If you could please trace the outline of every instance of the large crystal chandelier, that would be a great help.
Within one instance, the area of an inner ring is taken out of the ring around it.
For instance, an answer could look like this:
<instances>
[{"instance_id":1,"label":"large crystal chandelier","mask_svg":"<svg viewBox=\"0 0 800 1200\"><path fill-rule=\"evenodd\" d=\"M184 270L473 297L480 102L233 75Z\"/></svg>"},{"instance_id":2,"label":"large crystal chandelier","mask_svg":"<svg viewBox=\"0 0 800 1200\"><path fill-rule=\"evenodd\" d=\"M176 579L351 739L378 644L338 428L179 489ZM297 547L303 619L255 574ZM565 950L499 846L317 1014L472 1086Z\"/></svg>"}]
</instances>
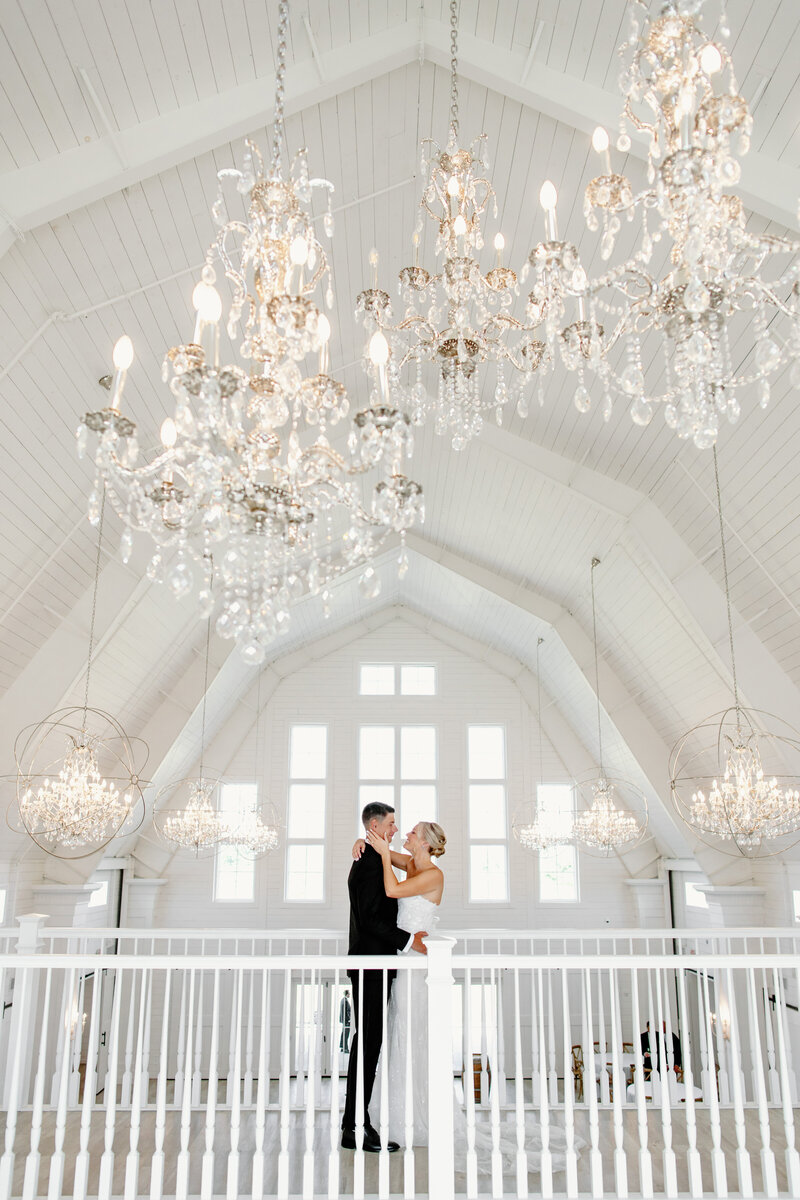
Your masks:
<instances>
[{"instance_id":1,"label":"large crystal chandelier","mask_svg":"<svg viewBox=\"0 0 800 1200\"><path fill-rule=\"evenodd\" d=\"M523 848L536 852L546 850L569 841L571 836L571 823L564 822L563 818L542 811L541 805L537 799L521 807L512 817L512 832ZM539 785L544 784L544 765L541 692L540 648L545 640L539 636L537 640L536 657L538 742L538 777Z\"/></svg>"},{"instance_id":2,"label":"large crystal chandelier","mask_svg":"<svg viewBox=\"0 0 800 1200\"><path fill-rule=\"evenodd\" d=\"M504 238L499 232L495 238L496 263L483 274L476 256L483 246L482 220L491 201L497 216L496 196L487 176L488 160L485 134L474 140L468 149L459 145L459 124L457 60L458 2L451 0L451 98L448 142L444 148L428 138L422 145L421 172L426 181L413 238L414 262L399 272L399 289L404 308L402 316L395 319L389 295L378 287L376 251L372 252L373 283L357 297L356 318L363 322L368 338L363 362L373 383L376 403L401 402L416 425L432 415L437 433L450 435L454 449L461 449L482 429L485 413L494 411L499 424L506 405L514 400L523 414L526 410L525 386L545 358L545 347L510 311L518 291L516 272L503 263ZM432 274L419 261L425 216L433 220L437 229L435 252L441 268ZM437 388L430 395L425 383L425 363L434 365ZM487 380L484 364L494 365L494 379Z\"/></svg>"},{"instance_id":3,"label":"large crystal chandelier","mask_svg":"<svg viewBox=\"0 0 800 1200\"><path fill-rule=\"evenodd\" d=\"M742 389L754 386L762 409L770 400L770 378L788 362L794 362L792 383L800 384L800 323L798 319L799 242L773 234L759 235L748 229L742 201L734 191L741 174L740 160L749 148L753 117L738 91L729 52L703 32L697 20L706 0L666 0L651 18L646 0L631 0L629 37L619 49L624 111L617 149L625 153L631 146L630 131L648 136L647 184L640 192L612 166L607 131L597 128L592 142L605 167L586 189L584 209L590 230L602 229L601 258L611 260L623 221L638 216L642 227L634 254L589 281L573 245L550 240L531 254L540 301L549 307L548 340L579 379L573 400L581 412L592 405L586 369L597 376L604 394L603 415L609 419L614 397L623 397L636 424L647 425L660 404L669 427L701 449L715 444L722 419L738 421ZM653 358L651 335L657 338L663 372L643 366ZM664 270L652 268L667 252Z\"/></svg>"},{"instance_id":4,"label":"large crystal chandelier","mask_svg":"<svg viewBox=\"0 0 800 1200\"><path fill-rule=\"evenodd\" d=\"M256 146L248 141L242 169L219 171L220 193L211 211L219 229L192 297L197 315L192 339L167 351L163 370L175 407L161 427L163 450L152 461L139 465L136 425L119 412L119 402L134 350L126 337L117 342L111 401L104 411L86 414L78 431L79 452L85 449L88 429L100 434L96 455L98 485L105 480L113 505L125 524L123 558L131 553L131 530L147 531L157 545L147 572L152 580L164 579L177 598L197 587L201 615L217 610L216 629L221 637L235 639L246 662L261 662L271 638L288 627L290 606L301 594L321 592L327 608L332 580L359 564L366 564L366 589L374 587L373 557L395 531L401 537L423 514L421 489L402 473L401 464L412 448L409 419L387 404L376 421L371 409L357 418L353 445L333 445L328 433L349 416L346 390L328 375L329 319L320 308L322 291L329 308L333 303L330 268L310 211L312 195L321 189L329 198L323 224L328 237L333 231L329 181L310 177L305 149L284 166L284 90L288 3L280 0L272 160L266 166ZM220 365L220 322L223 308L214 263L220 264L232 290L226 328L240 361ZM357 477L379 466L383 477L366 500ZM227 215L226 194L231 190L247 205L244 219Z\"/></svg>"},{"instance_id":5,"label":"large crystal chandelier","mask_svg":"<svg viewBox=\"0 0 800 1200\"><path fill-rule=\"evenodd\" d=\"M202 771L199 778L182 781L177 785L184 784L188 794L183 808L162 813L156 818L156 827L164 839L180 850L190 850L197 854L204 850L213 848L231 838L232 829L213 803L219 780L207 778ZM175 783L169 785L169 790L174 791Z\"/></svg>"},{"instance_id":6,"label":"large crystal chandelier","mask_svg":"<svg viewBox=\"0 0 800 1200\"><path fill-rule=\"evenodd\" d=\"M630 849L644 838L647 825L647 800L642 790L630 781L610 775L605 768L603 747L594 573L601 560L595 557L591 564L591 591L598 743L599 774L578 783L579 790L590 789L591 798L588 808L577 815L572 830L574 840L584 847L604 855ZM614 792L621 792L634 798L644 814L643 820L619 805Z\"/></svg>"},{"instance_id":7,"label":"large crystal chandelier","mask_svg":"<svg viewBox=\"0 0 800 1200\"><path fill-rule=\"evenodd\" d=\"M101 498L83 705L60 709L19 734L14 748L17 769L16 810L11 813L11 827L21 827L39 847L55 857L78 858L98 852L115 837L135 832L144 817L141 774L148 751L141 739L130 739L114 716L89 705L91 669L95 650L95 625L102 545L104 504Z\"/></svg>"},{"instance_id":8,"label":"large crystal chandelier","mask_svg":"<svg viewBox=\"0 0 800 1200\"><path fill-rule=\"evenodd\" d=\"M800 734L785 721L763 711L746 708L741 703L737 678L727 557L716 447L713 452L733 689L733 705L721 713L712 715L683 735L673 750L670 763L671 795L679 815L694 832L718 850L752 857L786 850L788 838L800 834L800 779L796 773L765 775L761 750L774 761L777 755L790 764L800 760Z\"/></svg>"}]
</instances>

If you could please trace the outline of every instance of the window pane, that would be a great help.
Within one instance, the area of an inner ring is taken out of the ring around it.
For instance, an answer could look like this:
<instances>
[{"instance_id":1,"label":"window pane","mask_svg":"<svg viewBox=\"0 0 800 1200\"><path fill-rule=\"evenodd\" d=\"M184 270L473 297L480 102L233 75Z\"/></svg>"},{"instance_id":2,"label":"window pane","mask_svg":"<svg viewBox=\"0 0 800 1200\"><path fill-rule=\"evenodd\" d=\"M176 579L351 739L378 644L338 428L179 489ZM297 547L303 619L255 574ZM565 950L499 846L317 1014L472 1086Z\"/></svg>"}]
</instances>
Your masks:
<instances>
[{"instance_id":1,"label":"window pane","mask_svg":"<svg viewBox=\"0 0 800 1200\"><path fill-rule=\"evenodd\" d=\"M470 726L468 730L468 749L469 777L473 779L505 779L505 752L503 727L491 726Z\"/></svg>"},{"instance_id":2,"label":"window pane","mask_svg":"<svg viewBox=\"0 0 800 1200\"><path fill-rule=\"evenodd\" d=\"M237 847L222 845L217 850L215 858L215 900L220 901L236 901L243 902L252 901L254 897L254 884L255 864L252 858L245 856Z\"/></svg>"},{"instance_id":3,"label":"window pane","mask_svg":"<svg viewBox=\"0 0 800 1200\"><path fill-rule=\"evenodd\" d=\"M360 668L360 695L395 695L395 667L391 664L363 664Z\"/></svg>"},{"instance_id":4,"label":"window pane","mask_svg":"<svg viewBox=\"0 0 800 1200\"><path fill-rule=\"evenodd\" d=\"M359 774L361 779L393 779L395 772L395 731L393 727L381 726L362 726L359 732Z\"/></svg>"},{"instance_id":5,"label":"window pane","mask_svg":"<svg viewBox=\"0 0 800 1200\"><path fill-rule=\"evenodd\" d=\"M296 725L291 728L290 747L290 777L297 779L322 779L326 777L326 759L327 727L323 725Z\"/></svg>"},{"instance_id":6,"label":"window pane","mask_svg":"<svg viewBox=\"0 0 800 1200\"><path fill-rule=\"evenodd\" d=\"M287 829L288 838L318 837L321 841L325 835L325 811L326 789L324 784L290 784Z\"/></svg>"},{"instance_id":7,"label":"window pane","mask_svg":"<svg viewBox=\"0 0 800 1200\"><path fill-rule=\"evenodd\" d=\"M400 667L400 691L402 695L436 695L436 668L433 666L413 664L405 664Z\"/></svg>"},{"instance_id":8,"label":"window pane","mask_svg":"<svg viewBox=\"0 0 800 1200\"><path fill-rule=\"evenodd\" d=\"M286 900L311 900L320 901L324 899L324 847L320 845L294 845L288 846L287 859Z\"/></svg>"},{"instance_id":9,"label":"window pane","mask_svg":"<svg viewBox=\"0 0 800 1200\"><path fill-rule=\"evenodd\" d=\"M543 826L553 830L557 834L569 837L572 829L574 814L574 796L572 784L542 784L537 787L537 800L538 810Z\"/></svg>"},{"instance_id":10,"label":"window pane","mask_svg":"<svg viewBox=\"0 0 800 1200\"><path fill-rule=\"evenodd\" d=\"M553 847L546 851L539 851L540 901L574 901L578 900L577 877L577 858L575 846L568 845Z\"/></svg>"},{"instance_id":11,"label":"window pane","mask_svg":"<svg viewBox=\"0 0 800 1200\"><path fill-rule=\"evenodd\" d=\"M505 846L487 845L474 845L470 845L470 901L504 901L508 899L507 860Z\"/></svg>"},{"instance_id":12,"label":"window pane","mask_svg":"<svg viewBox=\"0 0 800 1200\"><path fill-rule=\"evenodd\" d=\"M405 836L420 821L437 821L437 790L435 785L423 784L421 785L402 785L400 791L400 820L399 827L401 844L405 840Z\"/></svg>"},{"instance_id":13,"label":"window pane","mask_svg":"<svg viewBox=\"0 0 800 1200\"><path fill-rule=\"evenodd\" d=\"M501 784L471 784L469 788L469 837L506 839L506 806L505 787Z\"/></svg>"},{"instance_id":14,"label":"window pane","mask_svg":"<svg viewBox=\"0 0 800 1200\"><path fill-rule=\"evenodd\" d=\"M257 803L257 784L227 784L220 787L218 805L218 811L228 814L233 818L242 817L253 811Z\"/></svg>"},{"instance_id":15,"label":"window pane","mask_svg":"<svg viewBox=\"0 0 800 1200\"><path fill-rule=\"evenodd\" d=\"M402 727L400 732L401 744L401 779L436 779L436 729L432 726Z\"/></svg>"}]
</instances>

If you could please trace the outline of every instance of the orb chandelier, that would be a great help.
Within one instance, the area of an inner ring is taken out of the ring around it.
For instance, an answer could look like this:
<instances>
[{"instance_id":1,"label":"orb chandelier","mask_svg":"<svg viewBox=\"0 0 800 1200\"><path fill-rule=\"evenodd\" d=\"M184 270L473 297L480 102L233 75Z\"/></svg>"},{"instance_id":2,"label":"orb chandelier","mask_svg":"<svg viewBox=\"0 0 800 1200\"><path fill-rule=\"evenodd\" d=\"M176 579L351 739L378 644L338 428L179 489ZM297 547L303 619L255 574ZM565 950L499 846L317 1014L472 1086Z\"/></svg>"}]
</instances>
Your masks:
<instances>
[{"instance_id":1,"label":"orb chandelier","mask_svg":"<svg viewBox=\"0 0 800 1200\"><path fill-rule=\"evenodd\" d=\"M733 706L706 719L682 736L672 751L670 763L671 795L679 816L703 841L726 853L752 857L765 856L782 851L800 834L800 777L796 774L765 774L762 756L796 763L800 754L800 733L781 718L741 705L737 679L728 568L716 447L713 452L733 689Z\"/></svg>"},{"instance_id":2,"label":"orb chandelier","mask_svg":"<svg viewBox=\"0 0 800 1200\"><path fill-rule=\"evenodd\" d=\"M548 308L548 344L579 379L573 402L581 412L592 406L587 370L597 376L603 393L603 417L610 418L614 398L622 397L635 424L647 425L660 405L668 427L703 450L716 443L722 421L737 422L743 390L754 386L762 409L770 402L770 379L791 361L793 386L800 384L800 322L798 318L799 242L782 236L757 234L747 229L743 202L735 192L754 122L738 90L729 51L706 35L697 20L706 0L666 0L652 17L644 0L631 0L630 33L619 49L624 112L616 149L626 153L632 144L629 130L649 137L646 186L640 191L612 166L608 133L598 127L592 140L604 168L587 186L583 208L590 230L602 230L600 258L611 261L623 218L642 222L634 254L589 280L573 245L552 239L531 254L540 301ZM657 341L663 372L656 388L645 375L644 362L653 359L653 335ZM653 270L656 243L668 254L664 270ZM542 199L545 208L556 203L551 195Z\"/></svg>"},{"instance_id":3,"label":"orb chandelier","mask_svg":"<svg viewBox=\"0 0 800 1200\"><path fill-rule=\"evenodd\" d=\"M597 714L599 776L594 775L585 781L578 781L578 791L590 790L591 798L588 808L578 813L573 824L573 839L585 848L606 856L612 853L630 849L644 838L647 826L647 800L640 788L630 781L611 775L606 771L604 761L596 617L596 605L594 573L601 560L595 557L591 563L591 590L595 679L595 694ZM615 797L615 791L632 796L645 815L641 819L622 806Z\"/></svg>"},{"instance_id":4,"label":"orb chandelier","mask_svg":"<svg viewBox=\"0 0 800 1200\"><path fill-rule=\"evenodd\" d=\"M526 849L536 852L546 850L569 841L571 837L571 827L558 817L543 812L537 795L537 800L517 810L512 819L512 831L517 841ZM539 738L538 749L538 781L541 786L544 782L541 689L540 648L544 640L541 636L537 639L536 658L537 698L537 717Z\"/></svg>"},{"instance_id":5,"label":"orb chandelier","mask_svg":"<svg viewBox=\"0 0 800 1200\"><path fill-rule=\"evenodd\" d=\"M257 147L248 140L242 168L218 171L220 192L211 212L219 228L192 296L197 318L192 339L167 351L163 369L175 406L161 428L162 451L151 461L140 464L136 426L118 408L134 350L128 337L117 342L114 354L115 374L108 408L85 416L78 429L78 453L86 451L88 430L100 435L96 452L97 482L89 506L92 517L101 481L125 525L123 559L131 555L131 530L149 533L156 545L147 576L166 583L177 598L197 589L200 615L216 610L216 630L221 637L235 639L245 662L260 663L273 636L288 629L291 603L306 593L321 593L327 609L332 582L343 573L371 561L392 533L404 533L423 517L422 489L404 476L400 466L412 447L409 419L386 404L377 423L368 411L355 423L354 442L340 449L331 443L328 432L348 418L349 402L345 389L328 374L330 322L320 306L333 304L330 266L310 213L313 193L323 191L329 198L323 224L327 236L333 235L330 181L310 177L305 149L284 166L284 90L288 4L280 0L272 160L266 166ZM219 325L223 310L215 262L233 288L226 322L229 339L238 347L238 361L221 365ZM357 477L380 467L382 478L365 501ZM227 215L226 196L229 190L247 205L245 219Z\"/></svg>"},{"instance_id":6,"label":"orb chandelier","mask_svg":"<svg viewBox=\"0 0 800 1200\"><path fill-rule=\"evenodd\" d=\"M422 143L421 174L425 180L413 241L413 262L399 272L399 291L405 311L396 319L389 295L378 286L376 250L369 256L373 271L371 286L358 294L355 314L369 336L363 362L372 383L376 403L399 403L419 426L431 415L437 433L450 435L453 448L459 450L480 433L486 412L494 411L499 424L506 405L515 401L523 415L526 410L525 386L545 359L545 345L530 336L530 328L510 313L518 289L516 272L503 263L504 238L499 232L495 238L496 263L484 274L475 255L483 248L483 217L491 201L497 217L496 195L488 177L486 135L481 135L466 148L459 144L458 65L457 53L458 2L450 0L451 68L449 137L444 149L429 138ZM432 274L420 262L420 245L426 216L437 225L435 252L441 268ZM430 394L425 384L425 364L435 367L436 389ZM493 381L487 381L486 364L494 366Z\"/></svg>"},{"instance_id":7,"label":"orb chandelier","mask_svg":"<svg viewBox=\"0 0 800 1200\"><path fill-rule=\"evenodd\" d=\"M141 774L148 754L144 741L129 738L118 721L109 713L89 706L90 682L95 646L95 627L103 532L104 500L101 496L83 705L58 709L38 723L22 730L15 741L16 783L16 803L9 814L10 827L27 833L40 849L57 858L83 858L104 848L113 838L135 832L144 817Z\"/></svg>"}]
</instances>

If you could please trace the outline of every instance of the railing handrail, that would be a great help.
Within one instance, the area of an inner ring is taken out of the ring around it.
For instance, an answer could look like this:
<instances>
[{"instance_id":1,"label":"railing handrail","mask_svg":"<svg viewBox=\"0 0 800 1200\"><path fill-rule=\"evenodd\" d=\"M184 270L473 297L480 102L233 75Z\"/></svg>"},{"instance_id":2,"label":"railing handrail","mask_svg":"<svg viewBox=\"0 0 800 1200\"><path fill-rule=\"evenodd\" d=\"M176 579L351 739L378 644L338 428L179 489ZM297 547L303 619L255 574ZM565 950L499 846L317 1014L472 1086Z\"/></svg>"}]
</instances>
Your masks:
<instances>
[{"instance_id":1,"label":"railing handrail","mask_svg":"<svg viewBox=\"0 0 800 1200\"><path fill-rule=\"evenodd\" d=\"M800 937L800 925L794 926L748 927L712 927L694 928L668 927L656 929L628 928L606 928L599 930L550 929L546 930L478 928L448 930L448 935L457 938L478 937L556 939L607 939L630 938L648 939L690 937ZM170 927L156 928L74 926L70 927L55 927L42 925L41 936L51 938L81 936L142 939L187 938L230 938L257 939L294 937L319 938L343 938L347 936L346 930L307 928L266 929L228 928L223 929ZM19 927L0 927L0 937L20 934Z\"/></svg>"}]
</instances>

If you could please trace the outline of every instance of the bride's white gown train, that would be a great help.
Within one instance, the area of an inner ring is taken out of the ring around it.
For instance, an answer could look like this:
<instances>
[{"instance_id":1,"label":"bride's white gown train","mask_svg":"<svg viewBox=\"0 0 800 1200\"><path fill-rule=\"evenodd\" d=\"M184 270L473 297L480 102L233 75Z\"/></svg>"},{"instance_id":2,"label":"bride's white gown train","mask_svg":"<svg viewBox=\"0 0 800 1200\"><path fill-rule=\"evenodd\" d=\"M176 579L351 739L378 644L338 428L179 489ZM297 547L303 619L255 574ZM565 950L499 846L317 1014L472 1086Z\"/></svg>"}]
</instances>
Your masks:
<instances>
[{"instance_id":1,"label":"bride's white gown train","mask_svg":"<svg viewBox=\"0 0 800 1200\"><path fill-rule=\"evenodd\" d=\"M412 1074L411 1113L413 1124L413 1146L428 1145L427 1044L427 991L424 972L399 972L391 993L387 1015L389 1118L389 1138L406 1146L406 1084L409 1043ZM398 906L398 926L410 933L421 931L434 932L439 922L438 906L422 896L400 899ZM526 1113L525 1148L529 1170L540 1170L542 1144L540 1123ZM454 1140L457 1168L463 1172L467 1149L467 1119L454 1090ZM491 1127L480 1118L476 1121L475 1140L479 1171L489 1171L493 1143ZM500 1148L505 1169L513 1171L516 1165L517 1136L513 1117L501 1123ZM563 1129L550 1124L549 1143L554 1171L564 1170L566 1141ZM381 1092L380 1075L385 1058L383 1054L373 1094L373 1107L379 1112Z\"/></svg>"}]
</instances>

